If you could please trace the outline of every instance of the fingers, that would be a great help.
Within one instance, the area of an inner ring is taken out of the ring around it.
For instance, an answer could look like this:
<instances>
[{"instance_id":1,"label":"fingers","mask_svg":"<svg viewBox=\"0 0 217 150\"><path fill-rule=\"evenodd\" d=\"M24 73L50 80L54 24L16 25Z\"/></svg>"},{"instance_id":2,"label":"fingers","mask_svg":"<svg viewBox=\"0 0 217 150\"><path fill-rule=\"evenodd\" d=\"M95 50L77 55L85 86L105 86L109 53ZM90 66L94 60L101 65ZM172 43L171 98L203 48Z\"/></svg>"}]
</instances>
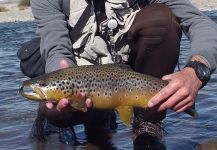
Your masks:
<instances>
[{"instance_id":1,"label":"fingers","mask_svg":"<svg viewBox=\"0 0 217 150\"><path fill-rule=\"evenodd\" d=\"M185 105L186 101L185 103L185 99L187 96L180 91L177 91L176 93L169 98L163 103L162 103L158 109L158 111L162 111L168 109L169 109L169 108L174 110L175 106L176 108L178 104L179 105L184 106L180 104L184 103Z\"/></svg>"},{"instance_id":2,"label":"fingers","mask_svg":"<svg viewBox=\"0 0 217 150\"><path fill-rule=\"evenodd\" d=\"M68 104L69 103L67 99L65 98L61 100L60 100L57 105L56 108L58 111L61 111L61 109L65 108ZM54 106L54 104L50 102L48 102L47 101L46 106L48 109L52 109Z\"/></svg>"},{"instance_id":3,"label":"fingers","mask_svg":"<svg viewBox=\"0 0 217 150\"><path fill-rule=\"evenodd\" d=\"M150 108L162 103L169 97L178 90L178 87L171 83L168 84L168 85L161 90L153 97L151 99L148 104L148 108L149 106Z\"/></svg>"},{"instance_id":4,"label":"fingers","mask_svg":"<svg viewBox=\"0 0 217 150\"><path fill-rule=\"evenodd\" d=\"M48 109L52 109L53 108L53 104L51 102L47 102L46 105L46 106Z\"/></svg>"},{"instance_id":5,"label":"fingers","mask_svg":"<svg viewBox=\"0 0 217 150\"><path fill-rule=\"evenodd\" d=\"M86 101L85 101L87 108L93 107L92 106L92 100L88 97L86 93L80 93L80 95L86 98Z\"/></svg>"},{"instance_id":6,"label":"fingers","mask_svg":"<svg viewBox=\"0 0 217 150\"><path fill-rule=\"evenodd\" d=\"M64 98L60 100L57 105L56 108L58 111L62 111L61 110L69 105L69 103L68 99ZM92 100L89 98L87 98L85 102L88 108L91 108L93 104L92 105ZM49 102L48 103L47 101L46 106L48 109L52 109L54 107L53 103ZM80 93L80 95L86 98L86 94L84 93Z\"/></svg>"},{"instance_id":7,"label":"fingers","mask_svg":"<svg viewBox=\"0 0 217 150\"><path fill-rule=\"evenodd\" d=\"M92 107L93 103L92 105L92 100L89 98L86 99L86 104L88 108Z\"/></svg>"},{"instance_id":8,"label":"fingers","mask_svg":"<svg viewBox=\"0 0 217 150\"><path fill-rule=\"evenodd\" d=\"M56 107L57 110L60 111L68 105L69 103L68 99L64 98L60 100Z\"/></svg>"},{"instance_id":9,"label":"fingers","mask_svg":"<svg viewBox=\"0 0 217 150\"><path fill-rule=\"evenodd\" d=\"M190 103L188 104L187 104L175 112L177 112L178 113L186 111L186 110L192 106L192 104Z\"/></svg>"},{"instance_id":10,"label":"fingers","mask_svg":"<svg viewBox=\"0 0 217 150\"><path fill-rule=\"evenodd\" d=\"M179 112L179 110L183 108L188 105L191 105L189 107L193 105L193 103L192 103L190 98L188 97L187 97L182 100L176 105L172 108L174 111Z\"/></svg>"},{"instance_id":11,"label":"fingers","mask_svg":"<svg viewBox=\"0 0 217 150\"><path fill-rule=\"evenodd\" d=\"M174 74L166 75L162 77L162 80L171 80L175 74L174 72Z\"/></svg>"}]
</instances>

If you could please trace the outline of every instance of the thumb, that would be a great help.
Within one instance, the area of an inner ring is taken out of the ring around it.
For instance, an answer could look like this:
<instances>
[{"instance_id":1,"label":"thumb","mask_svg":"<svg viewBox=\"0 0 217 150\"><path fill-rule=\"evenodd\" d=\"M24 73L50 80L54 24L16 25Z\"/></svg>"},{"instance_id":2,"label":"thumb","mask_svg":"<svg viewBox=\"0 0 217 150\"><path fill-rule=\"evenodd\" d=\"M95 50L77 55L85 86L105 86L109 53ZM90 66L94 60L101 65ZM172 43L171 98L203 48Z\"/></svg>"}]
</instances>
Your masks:
<instances>
[{"instance_id":1,"label":"thumb","mask_svg":"<svg viewBox=\"0 0 217 150\"><path fill-rule=\"evenodd\" d=\"M172 74L168 75L166 75L162 77L162 80L171 80L172 76Z\"/></svg>"},{"instance_id":2,"label":"thumb","mask_svg":"<svg viewBox=\"0 0 217 150\"><path fill-rule=\"evenodd\" d=\"M68 68L69 66L68 62L65 60L61 60L60 63L60 68L64 69L62 68Z\"/></svg>"}]
</instances>

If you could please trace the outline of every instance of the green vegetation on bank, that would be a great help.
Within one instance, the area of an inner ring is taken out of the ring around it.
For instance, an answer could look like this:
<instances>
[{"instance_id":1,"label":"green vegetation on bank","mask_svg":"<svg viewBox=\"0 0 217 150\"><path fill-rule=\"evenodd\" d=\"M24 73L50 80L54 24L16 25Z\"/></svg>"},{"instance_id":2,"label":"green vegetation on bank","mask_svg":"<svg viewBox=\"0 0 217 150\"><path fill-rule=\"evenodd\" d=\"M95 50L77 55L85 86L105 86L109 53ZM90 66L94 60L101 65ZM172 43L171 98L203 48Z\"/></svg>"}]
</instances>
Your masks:
<instances>
[{"instance_id":1,"label":"green vegetation on bank","mask_svg":"<svg viewBox=\"0 0 217 150\"><path fill-rule=\"evenodd\" d=\"M2 6L0 6L0 12L4 12L8 11L8 9Z\"/></svg>"},{"instance_id":2,"label":"green vegetation on bank","mask_svg":"<svg viewBox=\"0 0 217 150\"><path fill-rule=\"evenodd\" d=\"M18 6L21 7L29 7L30 5L30 0L20 0Z\"/></svg>"}]
</instances>

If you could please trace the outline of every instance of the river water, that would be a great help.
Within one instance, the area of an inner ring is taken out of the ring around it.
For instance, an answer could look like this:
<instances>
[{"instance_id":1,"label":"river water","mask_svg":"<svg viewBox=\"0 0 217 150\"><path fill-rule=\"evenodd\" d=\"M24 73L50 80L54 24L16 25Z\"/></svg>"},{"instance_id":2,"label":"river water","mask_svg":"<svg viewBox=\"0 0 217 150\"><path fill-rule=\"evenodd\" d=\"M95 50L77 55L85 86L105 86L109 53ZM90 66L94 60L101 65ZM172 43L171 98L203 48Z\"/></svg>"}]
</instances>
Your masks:
<instances>
[{"instance_id":1,"label":"river water","mask_svg":"<svg viewBox=\"0 0 217 150\"><path fill-rule=\"evenodd\" d=\"M21 46L22 43L29 40L35 36L36 25L32 22L19 22L17 23L0 23L0 98L0 150L20 149L24 150L31 149L72 149L72 147L60 143L57 137L52 137L45 143L41 143L35 140L29 138L29 134L36 115L38 103L28 101L20 96L17 92L20 84L26 78L21 72L19 68L19 61L16 56L17 49ZM193 150L196 144L204 140L212 138L217 138L217 72L214 72L211 80L205 88L201 90L197 99L196 107L199 114L198 118L194 119L185 114L177 114L171 111L169 111L166 119L164 120L166 145L168 150ZM117 131L113 136L113 142L117 149L132 149L132 138L131 128L127 128L118 121L118 127ZM181 47L180 65L182 68L185 63L189 47L189 41L183 36ZM83 127L79 124L76 128L76 132L79 140L84 138ZM205 12L217 23L217 11L213 11L211 12ZM84 149L84 147L80 146L78 147L73 147L73 149Z\"/></svg>"}]
</instances>

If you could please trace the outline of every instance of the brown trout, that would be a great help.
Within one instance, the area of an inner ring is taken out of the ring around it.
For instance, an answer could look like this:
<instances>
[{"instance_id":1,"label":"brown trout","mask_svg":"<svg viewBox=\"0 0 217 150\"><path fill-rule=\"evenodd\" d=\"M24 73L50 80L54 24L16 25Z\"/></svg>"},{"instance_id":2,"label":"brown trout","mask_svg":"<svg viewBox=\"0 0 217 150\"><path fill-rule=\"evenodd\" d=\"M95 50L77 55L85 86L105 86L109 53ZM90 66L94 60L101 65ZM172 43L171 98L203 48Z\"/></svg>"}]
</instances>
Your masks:
<instances>
[{"instance_id":1,"label":"brown trout","mask_svg":"<svg viewBox=\"0 0 217 150\"><path fill-rule=\"evenodd\" d=\"M168 82L154 77L138 73L132 70L128 66L118 65L99 65L97 66L82 66L63 69L28 80L24 81L19 91L23 97L31 100L44 101L49 101L56 102L63 98L68 98L71 106L74 108L85 112L87 109L85 102L85 98L80 95L80 93L85 93L91 99L93 103L93 107L99 109L116 109L123 123L129 126L132 118L132 112L134 107L147 108L148 101L162 88L168 84Z\"/></svg>"}]
</instances>

